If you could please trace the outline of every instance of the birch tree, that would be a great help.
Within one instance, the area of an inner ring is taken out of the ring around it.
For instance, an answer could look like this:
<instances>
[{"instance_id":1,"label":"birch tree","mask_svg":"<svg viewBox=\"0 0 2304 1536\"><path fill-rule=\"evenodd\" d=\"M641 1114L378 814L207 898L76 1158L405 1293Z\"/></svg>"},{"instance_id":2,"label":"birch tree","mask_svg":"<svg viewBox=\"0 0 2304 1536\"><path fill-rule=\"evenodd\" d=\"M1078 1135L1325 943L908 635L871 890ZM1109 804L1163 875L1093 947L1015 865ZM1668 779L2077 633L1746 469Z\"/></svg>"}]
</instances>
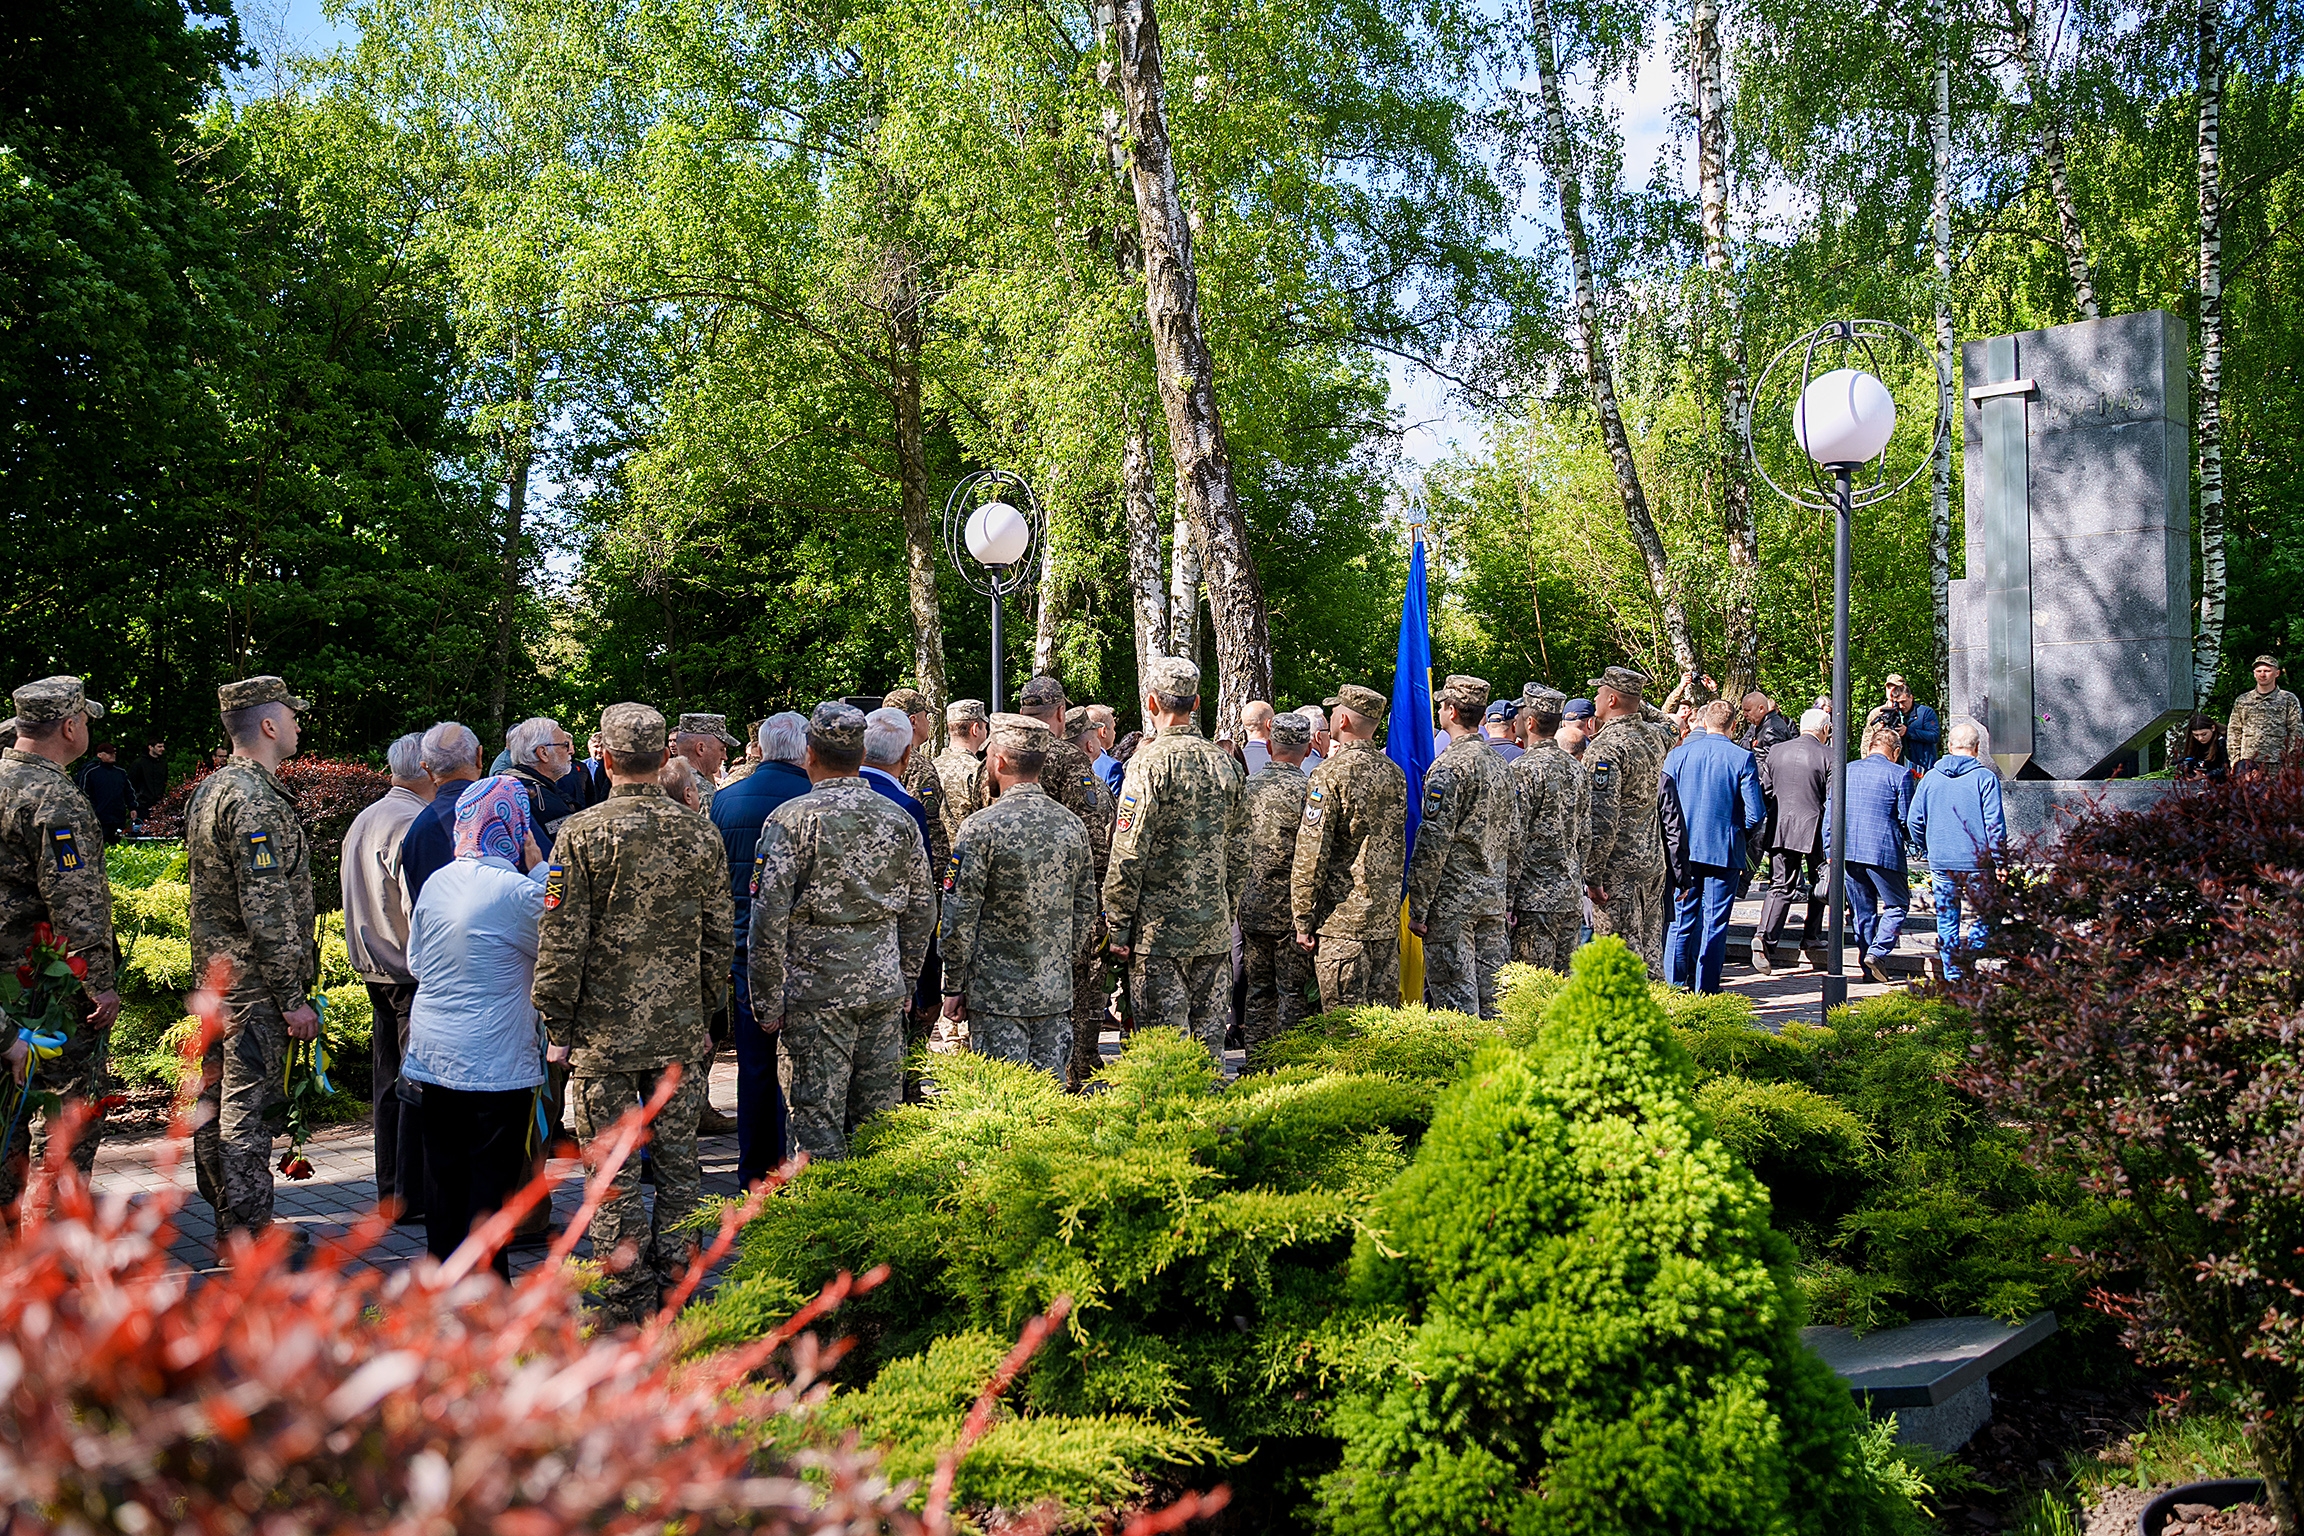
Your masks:
<instances>
[{"instance_id":1,"label":"birch tree","mask_svg":"<svg viewBox=\"0 0 2304 1536\"><path fill-rule=\"evenodd\" d=\"M2224 71L2221 0L2197 0L2195 86L2197 107L2198 321L2201 348L2195 425L2198 459L2201 598L2194 648L2194 702L2206 702L2215 687L2220 669L2228 580L2225 545L2225 509L2221 393L2224 345L2222 249L2221 137Z\"/></svg>"},{"instance_id":2,"label":"birch tree","mask_svg":"<svg viewBox=\"0 0 2304 1536\"><path fill-rule=\"evenodd\" d=\"M2069 182L2063 127L2048 77L2051 62L2039 43L2037 10L2026 8L2037 0L2004 0L2008 29L2026 85L2029 111L2033 121L2040 165L2046 177L2076 311L2080 318L2099 318L2099 308L2086 237Z\"/></svg>"},{"instance_id":3,"label":"birch tree","mask_svg":"<svg viewBox=\"0 0 2304 1536\"><path fill-rule=\"evenodd\" d=\"M1951 30L1946 0L1931 0L1929 21L1934 40L1933 94L1929 119L1931 176L1930 232L1935 279L1932 337L1938 389L1938 409L1948 421L1958 421L1954 406L1955 342L1951 305ZM1929 577L1937 700L1949 701L1950 618L1949 614L1951 435L1948 431L1934 449L1931 467L1931 507L1929 525Z\"/></svg>"},{"instance_id":4,"label":"birch tree","mask_svg":"<svg viewBox=\"0 0 2304 1536\"><path fill-rule=\"evenodd\" d=\"M1720 461L1728 583L1725 680L1728 697L1739 697L1755 685L1758 671L1758 617L1759 551L1758 528L1743 452L1742 420L1748 408L1746 366L1740 319L1735 312L1728 241L1727 126L1719 0L1695 0L1691 31L1696 121L1707 318L1718 330L1724 377L1721 406L1723 448Z\"/></svg>"}]
</instances>

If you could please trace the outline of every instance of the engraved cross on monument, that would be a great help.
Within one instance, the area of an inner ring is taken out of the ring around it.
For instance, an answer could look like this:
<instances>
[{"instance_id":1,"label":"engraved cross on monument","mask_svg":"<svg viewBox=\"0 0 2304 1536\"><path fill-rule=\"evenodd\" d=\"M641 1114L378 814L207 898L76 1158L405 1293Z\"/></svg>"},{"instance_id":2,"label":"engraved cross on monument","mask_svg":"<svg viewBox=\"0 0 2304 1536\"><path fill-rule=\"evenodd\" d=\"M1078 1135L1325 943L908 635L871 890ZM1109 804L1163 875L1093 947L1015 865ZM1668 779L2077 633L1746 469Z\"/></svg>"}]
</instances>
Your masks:
<instances>
[{"instance_id":1,"label":"engraved cross on monument","mask_svg":"<svg viewBox=\"0 0 2304 1536\"><path fill-rule=\"evenodd\" d=\"M1950 715L1980 721L2004 777L2082 781L2135 773L2150 742L2192 707L2188 343L2184 321L2161 310L1964 343L1963 415L1967 578L1951 583Z\"/></svg>"}]
</instances>

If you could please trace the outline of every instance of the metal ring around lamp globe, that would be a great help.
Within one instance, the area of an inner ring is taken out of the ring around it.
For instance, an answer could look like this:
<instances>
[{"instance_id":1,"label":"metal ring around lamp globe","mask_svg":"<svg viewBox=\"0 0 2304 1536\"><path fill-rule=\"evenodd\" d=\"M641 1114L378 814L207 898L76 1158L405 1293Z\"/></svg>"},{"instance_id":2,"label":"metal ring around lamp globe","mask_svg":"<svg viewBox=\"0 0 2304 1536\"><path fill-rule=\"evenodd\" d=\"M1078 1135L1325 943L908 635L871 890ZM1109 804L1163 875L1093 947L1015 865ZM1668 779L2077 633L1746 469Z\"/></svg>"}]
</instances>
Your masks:
<instances>
[{"instance_id":1,"label":"metal ring around lamp globe","mask_svg":"<svg viewBox=\"0 0 2304 1536\"><path fill-rule=\"evenodd\" d=\"M1831 512L1837 507L1836 492L1824 476L1824 466L1802 452L1816 489L1813 494L1786 488L1771 477L1753 442L1753 422L1769 378L1796 348L1801 351L1801 378L1793 412L1815 378L1814 364L1818 347L1838 343L1849 352L1861 352L1866 371L1877 379L1880 372L1872 343L1901 337L1920 350L1926 345L1913 332L1889 320L1845 320L1825 322L1782 346L1756 379L1741 427L1747 458L1766 484L1785 499L1812 511ZM1893 484L1886 482L1886 445L1881 450L1874 476L1869 484L1851 484L1851 508L1868 508L1901 493L1931 464L1950 428L1940 386L1930 447L1909 472Z\"/></svg>"},{"instance_id":2,"label":"metal ring around lamp globe","mask_svg":"<svg viewBox=\"0 0 2304 1536\"><path fill-rule=\"evenodd\" d=\"M1021 588L1034 574L1034 556L1044 532L1043 519L1028 481L1010 471L990 468L964 477L951 492L943 516L943 530L948 559L967 586L984 596L1004 596ZM1028 531L1028 541L1016 560L1002 567L980 564L966 546L967 524L979 507L1001 500L1015 507Z\"/></svg>"}]
</instances>

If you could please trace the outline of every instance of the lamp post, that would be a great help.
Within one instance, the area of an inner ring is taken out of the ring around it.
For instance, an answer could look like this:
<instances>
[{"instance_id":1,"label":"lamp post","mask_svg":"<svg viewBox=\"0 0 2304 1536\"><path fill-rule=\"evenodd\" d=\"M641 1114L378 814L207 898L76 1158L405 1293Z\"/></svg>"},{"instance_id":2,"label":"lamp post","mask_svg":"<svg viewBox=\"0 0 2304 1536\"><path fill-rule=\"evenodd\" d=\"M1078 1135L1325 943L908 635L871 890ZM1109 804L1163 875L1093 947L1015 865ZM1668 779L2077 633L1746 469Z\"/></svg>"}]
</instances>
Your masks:
<instances>
[{"instance_id":1,"label":"lamp post","mask_svg":"<svg viewBox=\"0 0 2304 1536\"><path fill-rule=\"evenodd\" d=\"M1884 501L1903 490L1926 468L1949 426L1941 386L1929 448L1907 475L1892 483L1887 478L1887 449L1898 421L1895 399L1879 377L1878 349L1904 341L1919 350L1919 338L1891 321L1851 320L1825 323L1781 349L1762 372L1742 427L1748 457L1764 481L1787 501L1834 516L1834 599L1832 678L1833 747L1830 758L1831 818L1828 875L1828 955L1820 1011L1823 1020L1848 997L1844 960L1846 901L1846 773L1851 747L1861 749L1850 728L1849 628L1854 510ZM1771 374L1797 349L1801 359L1800 388L1791 413L1791 432L1809 464L1810 487L1788 488L1774 480L1752 443L1753 418ZM1841 366L1817 373L1818 354L1836 354Z\"/></svg>"},{"instance_id":2,"label":"lamp post","mask_svg":"<svg viewBox=\"0 0 2304 1536\"><path fill-rule=\"evenodd\" d=\"M991 649L988 698L988 711L996 713L1002 710L1003 598L1029 580L1032 556L1045 526L1029 484L1019 474L992 468L965 477L951 492L943 517L948 557L961 578L974 590L989 597L991 605Z\"/></svg>"}]
</instances>

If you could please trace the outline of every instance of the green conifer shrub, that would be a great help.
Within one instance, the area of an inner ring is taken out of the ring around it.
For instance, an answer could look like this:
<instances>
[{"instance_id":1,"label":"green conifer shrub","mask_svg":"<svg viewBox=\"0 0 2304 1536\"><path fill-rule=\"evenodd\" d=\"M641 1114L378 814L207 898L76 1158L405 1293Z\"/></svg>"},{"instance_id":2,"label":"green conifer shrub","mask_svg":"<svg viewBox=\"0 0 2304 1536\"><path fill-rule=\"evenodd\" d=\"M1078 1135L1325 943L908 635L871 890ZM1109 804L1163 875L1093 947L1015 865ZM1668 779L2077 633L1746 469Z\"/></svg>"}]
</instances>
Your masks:
<instances>
[{"instance_id":1,"label":"green conifer shrub","mask_svg":"<svg viewBox=\"0 0 2304 1536\"><path fill-rule=\"evenodd\" d=\"M1483 1051L1465 1082L1448 1092L1410 1170L1379 1199L1377 1229L1361 1236L1353 1261L1354 1298L1371 1310L1399 1312L1412 1330L1403 1359L1381 1382L1346 1393L1338 1409L1344 1466L1328 1483L1328 1517L1341 1532L1731 1533L1888 1530L1911 1518L1909 1502L1868 1473L1862 1420L1844 1387L1797 1338L1802 1315L1791 1244L1769 1227L1767 1193L1716 1138L1693 1099L1694 1064L1650 994L1640 964L1617 940L1601 939L1579 951L1571 982L1545 1007L1533 1045Z\"/></svg>"}]
</instances>

